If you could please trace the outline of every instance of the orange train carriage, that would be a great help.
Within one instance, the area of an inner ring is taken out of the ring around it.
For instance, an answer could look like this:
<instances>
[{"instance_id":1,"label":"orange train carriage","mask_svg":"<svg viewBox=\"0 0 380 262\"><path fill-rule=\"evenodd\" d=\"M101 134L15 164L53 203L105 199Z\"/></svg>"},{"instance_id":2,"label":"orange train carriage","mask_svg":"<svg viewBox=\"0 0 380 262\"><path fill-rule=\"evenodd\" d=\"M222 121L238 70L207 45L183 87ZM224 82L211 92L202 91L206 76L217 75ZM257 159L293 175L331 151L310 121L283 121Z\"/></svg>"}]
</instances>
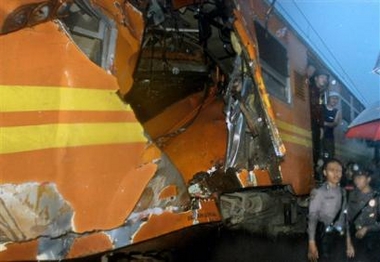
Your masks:
<instances>
[{"instance_id":1,"label":"orange train carriage","mask_svg":"<svg viewBox=\"0 0 380 262\"><path fill-rule=\"evenodd\" d=\"M307 47L292 30L273 38L286 25L278 16L269 17L265 1L190 1L182 0L162 1L82 0L15 0L2 2L0 20L0 237L0 260L55 260L83 257L126 247L176 231L204 224L227 220L235 224L250 222L253 230L265 224L289 226L296 221L295 203L296 197L307 195L313 185L311 132L306 81L310 58L318 62L318 57L310 54ZM272 38L258 38L267 31ZM284 206L288 216L283 218ZM277 49L273 56L270 48Z\"/></svg>"}]
</instances>

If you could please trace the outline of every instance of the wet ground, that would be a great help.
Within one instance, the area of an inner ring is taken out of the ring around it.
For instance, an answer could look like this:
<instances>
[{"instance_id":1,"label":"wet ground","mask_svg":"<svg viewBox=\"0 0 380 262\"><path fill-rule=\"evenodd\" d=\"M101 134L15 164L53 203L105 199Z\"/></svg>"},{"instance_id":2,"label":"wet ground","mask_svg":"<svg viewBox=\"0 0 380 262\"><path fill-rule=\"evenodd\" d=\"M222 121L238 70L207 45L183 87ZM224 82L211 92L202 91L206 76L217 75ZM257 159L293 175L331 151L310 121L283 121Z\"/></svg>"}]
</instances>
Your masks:
<instances>
[{"instance_id":1,"label":"wet ground","mask_svg":"<svg viewBox=\"0 0 380 262\"><path fill-rule=\"evenodd\" d=\"M199 228L195 227L186 231L182 231L174 237L165 238L159 237L155 243L149 243L148 251L144 251L136 246L132 247L133 251L127 254L114 252L113 255L105 257L98 256L72 261L81 262L87 261L96 262L183 262L307 262L307 237L306 233L300 233L289 235L279 235L275 237L253 234L245 230L232 230L220 227L204 228L198 231ZM380 256L378 260L369 259L365 254L362 258L346 259L331 262L380 262ZM170 243L170 247L162 248ZM147 243L145 243L143 248L147 248Z\"/></svg>"},{"instance_id":2,"label":"wet ground","mask_svg":"<svg viewBox=\"0 0 380 262\"><path fill-rule=\"evenodd\" d=\"M201 236L195 241L190 244L184 249L176 249L173 253L172 261L201 262L308 262L307 255L308 238L306 233L300 234L285 235L283 234L276 237L271 237L253 234L243 230L230 230L222 229L217 232L210 232ZM380 255L375 258L370 258L367 253L362 253L351 259L345 257L340 259L326 259L322 261L335 262L380 262ZM335 246L338 248L346 249L343 243L343 246ZM346 252L343 249L343 254Z\"/></svg>"},{"instance_id":3,"label":"wet ground","mask_svg":"<svg viewBox=\"0 0 380 262\"><path fill-rule=\"evenodd\" d=\"M72 262L147 262L207 262L307 262L307 238L306 234L280 235L276 237L271 237L249 233L247 230L232 230L219 226L206 226L204 227L195 227L181 231L174 235L170 235L158 238L155 242L143 243L139 246L132 246L130 251L124 250L119 250L105 256L100 255L73 260Z\"/></svg>"},{"instance_id":4,"label":"wet ground","mask_svg":"<svg viewBox=\"0 0 380 262\"><path fill-rule=\"evenodd\" d=\"M252 234L243 230L231 230L221 229L218 231L209 233L199 237L195 242L191 243L184 249L178 249L174 251L174 261L195 261L199 262L203 261L224 262L254 261L263 262L296 262L307 261L307 238L306 234L287 235L282 235L275 237L271 237Z\"/></svg>"}]
</instances>

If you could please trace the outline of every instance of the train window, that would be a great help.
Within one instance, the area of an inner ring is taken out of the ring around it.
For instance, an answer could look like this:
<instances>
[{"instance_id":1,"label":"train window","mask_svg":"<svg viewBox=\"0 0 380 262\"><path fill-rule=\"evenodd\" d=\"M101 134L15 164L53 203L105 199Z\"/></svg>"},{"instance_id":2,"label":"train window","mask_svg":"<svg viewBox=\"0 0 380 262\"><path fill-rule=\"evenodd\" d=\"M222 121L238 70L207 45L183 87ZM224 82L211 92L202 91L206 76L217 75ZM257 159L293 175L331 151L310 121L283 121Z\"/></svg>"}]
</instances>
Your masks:
<instances>
[{"instance_id":1,"label":"train window","mask_svg":"<svg viewBox=\"0 0 380 262\"><path fill-rule=\"evenodd\" d=\"M351 107L346 103L347 102L343 100L341 101L342 109L342 119L349 123L351 122Z\"/></svg>"},{"instance_id":2,"label":"train window","mask_svg":"<svg viewBox=\"0 0 380 262\"><path fill-rule=\"evenodd\" d=\"M266 30L257 22L255 22L255 26L257 37L259 49L260 61L263 71L263 77L269 94L273 95L282 100L290 104L290 85L288 69L288 60L286 48L273 36Z\"/></svg>"},{"instance_id":3,"label":"train window","mask_svg":"<svg viewBox=\"0 0 380 262\"><path fill-rule=\"evenodd\" d=\"M354 97L353 100L353 105L354 109L359 111L360 112L364 110L364 107L363 106L358 99Z\"/></svg>"},{"instance_id":4,"label":"train window","mask_svg":"<svg viewBox=\"0 0 380 262\"><path fill-rule=\"evenodd\" d=\"M263 75L263 79L267 88L268 93L288 103L290 103L290 90L289 85L290 87L289 79L279 74L271 68L262 60L261 61L262 71Z\"/></svg>"},{"instance_id":5,"label":"train window","mask_svg":"<svg viewBox=\"0 0 380 262\"><path fill-rule=\"evenodd\" d=\"M353 114L353 119L354 119L360 114L356 111L354 111Z\"/></svg>"},{"instance_id":6,"label":"train window","mask_svg":"<svg viewBox=\"0 0 380 262\"><path fill-rule=\"evenodd\" d=\"M350 101L351 96L350 93L347 88L342 88L342 90L340 92L342 98L348 101Z\"/></svg>"},{"instance_id":7,"label":"train window","mask_svg":"<svg viewBox=\"0 0 380 262\"><path fill-rule=\"evenodd\" d=\"M77 1L71 5L68 15L61 19L62 20L71 36L74 41L82 51L93 62L107 70L112 69L114 51L116 44L116 28L113 22L100 12L100 10L95 8L87 1Z\"/></svg>"}]
</instances>

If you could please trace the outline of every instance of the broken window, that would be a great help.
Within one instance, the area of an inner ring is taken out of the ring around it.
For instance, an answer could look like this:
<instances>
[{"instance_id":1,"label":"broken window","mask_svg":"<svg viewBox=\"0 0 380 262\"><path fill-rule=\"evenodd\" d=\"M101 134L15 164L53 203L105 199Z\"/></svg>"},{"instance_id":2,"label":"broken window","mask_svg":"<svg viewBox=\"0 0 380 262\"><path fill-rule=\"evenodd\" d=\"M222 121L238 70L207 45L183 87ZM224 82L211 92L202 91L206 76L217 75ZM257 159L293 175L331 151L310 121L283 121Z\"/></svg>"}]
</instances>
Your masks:
<instances>
[{"instance_id":1,"label":"broken window","mask_svg":"<svg viewBox=\"0 0 380 262\"><path fill-rule=\"evenodd\" d=\"M116 42L116 28L113 21L109 19L98 9L94 7L87 1L77 1L70 6L69 15L62 19L63 22L67 28L73 40L89 59L106 70L110 70L112 68L114 53Z\"/></svg>"},{"instance_id":2,"label":"broken window","mask_svg":"<svg viewBox=\"0 0 380 262\"><path fill-rule=\"evenodd\" d=\"M255 22L255 26L259 50L260 59L264 81L267 88L268 93L284 101L285 102L290 103L290 85L288 69L288 60L286 48L273 36L266 30L257 22Z\"/></svg>"}]
</instances>

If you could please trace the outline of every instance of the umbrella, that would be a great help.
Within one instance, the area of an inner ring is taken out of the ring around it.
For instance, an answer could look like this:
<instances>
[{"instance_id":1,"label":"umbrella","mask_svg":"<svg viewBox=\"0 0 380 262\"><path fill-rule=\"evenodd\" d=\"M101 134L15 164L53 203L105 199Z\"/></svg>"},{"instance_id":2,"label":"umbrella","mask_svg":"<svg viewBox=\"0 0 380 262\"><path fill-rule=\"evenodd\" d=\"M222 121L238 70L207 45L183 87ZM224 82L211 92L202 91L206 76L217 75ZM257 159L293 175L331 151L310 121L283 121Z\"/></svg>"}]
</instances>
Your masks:
<instances>
[{"instance_id":1,"label":"umbrella","mask_svg":"<svg viewBox=\"0 0 380 262\"><path fill-rule=\"evenodd\" d=\"M348 130L345 135L348 138L359 138L366 139L374 141L380 141L380 101L378 101L367 108L358 115L352 122L348 127Z\"/></svg>"}]
</instances>

